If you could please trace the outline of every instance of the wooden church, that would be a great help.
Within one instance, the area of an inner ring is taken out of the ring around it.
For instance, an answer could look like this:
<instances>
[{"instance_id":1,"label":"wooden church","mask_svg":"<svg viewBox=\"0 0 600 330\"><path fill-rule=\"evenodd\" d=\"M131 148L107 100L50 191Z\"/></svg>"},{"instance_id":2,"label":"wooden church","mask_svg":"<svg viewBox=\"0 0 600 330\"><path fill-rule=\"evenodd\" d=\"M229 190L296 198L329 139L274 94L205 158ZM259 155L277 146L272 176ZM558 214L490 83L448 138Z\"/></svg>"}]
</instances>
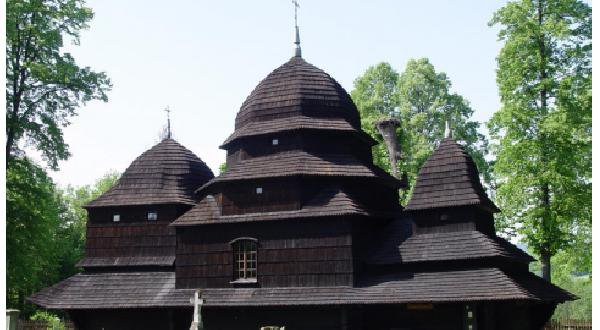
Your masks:
<instances>
[{"instance_id":1,"label":"wooden church","mask_svg":"<svg viewBox=\"0 0 600 330\"><path fill-rule=\"evenodd\" d=\"M377 329L541 329L558 304L576 297L527 271L533 258L496 234L492 215L499 210L486 195L473 160L455 140L446 137L420 170L411 200L405 207L400 205L398 192L406 184L373 164L371 149L377 142L361 129L359 113L347 92L326 73L302 59L297 38L294 56L262 80L242 105L235 121L235 130L220 146L227 151L226 170L216 178L198 157L169 137L144 153L131 164L114 187L86 206L88 216L85 258L79 262L82 272L31 296L28 300L47 309L66 311L79 329L190 329L196 308L203 329ZM196 294L201 297L201 306L193 299Z\"/></svg>"}]
</instances>

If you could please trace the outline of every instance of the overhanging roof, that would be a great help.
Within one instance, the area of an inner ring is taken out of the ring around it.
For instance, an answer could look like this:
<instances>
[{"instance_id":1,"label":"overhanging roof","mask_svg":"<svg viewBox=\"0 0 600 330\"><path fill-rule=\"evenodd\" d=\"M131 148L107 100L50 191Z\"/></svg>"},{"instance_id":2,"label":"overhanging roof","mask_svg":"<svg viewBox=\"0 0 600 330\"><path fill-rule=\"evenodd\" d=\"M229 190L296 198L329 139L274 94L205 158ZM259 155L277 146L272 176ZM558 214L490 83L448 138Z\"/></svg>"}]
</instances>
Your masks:
<instances>
[{"instance_id":1,"label":"overhanging roof","mask_svg":"<svg viewBox=\"0 0 600 330\"><path fill-rule=\"evenodd\" d=\"M202 290L202 297L207 307L265 306L397 304L427 302L442 303L477 301L528 300L536 301L561 302L574 299L573 295L530 273L515 275L509 275L496 268L471 269L470 270L427 272L407 272L384 276L372 277L363 280L355 287L291 287L269 288L211 288ZM194 293L194 289L175 289L175 274L171 272L138 272L134 273L112 273L78 274L31 296L28 300L47 309L102 309L190 307L190 299Z\"/></svg>"}]
</instances>

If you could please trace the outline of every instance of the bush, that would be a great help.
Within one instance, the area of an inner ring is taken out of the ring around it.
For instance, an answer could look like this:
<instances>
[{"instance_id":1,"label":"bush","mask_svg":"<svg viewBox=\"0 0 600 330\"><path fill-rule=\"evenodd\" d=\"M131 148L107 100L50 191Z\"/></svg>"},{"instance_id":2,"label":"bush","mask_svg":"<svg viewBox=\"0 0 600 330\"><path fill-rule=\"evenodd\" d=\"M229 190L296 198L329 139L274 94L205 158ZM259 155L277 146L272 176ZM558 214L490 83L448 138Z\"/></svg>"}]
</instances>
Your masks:
<instances>
[{"instance_id":1,"label":"bush","mask_svg":"<svg viewBox=\"0 0 600 330\"><path fill-rule=\"evenodd\" d=\"M59 317L51 313L44 311L37 310L35 314L30 317L30 320L39 321L43 321L47 322L48 328L46 329L51 330L64 330L66 329L65 324L61 321Z\"/></svg>"}]
</instances>

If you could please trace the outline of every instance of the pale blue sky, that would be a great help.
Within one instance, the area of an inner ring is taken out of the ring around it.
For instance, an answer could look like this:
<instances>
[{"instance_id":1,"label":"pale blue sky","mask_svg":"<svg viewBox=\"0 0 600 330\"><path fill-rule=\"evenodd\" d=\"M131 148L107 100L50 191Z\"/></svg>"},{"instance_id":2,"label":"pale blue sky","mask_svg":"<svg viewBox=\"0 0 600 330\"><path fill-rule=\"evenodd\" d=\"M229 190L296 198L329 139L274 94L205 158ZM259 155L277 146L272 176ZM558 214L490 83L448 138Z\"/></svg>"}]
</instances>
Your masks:
<instances>
[{"instance_id":1,"label":"pale blue sky","mask_svg":"<svg viewBox=\"0 0 600 330\"><path fill-rule=\"evenodd\" d=\"M172 110L172 125L175 138L205 161L217 173L219 164L224 161L225 153L217 147L233 130L235 114L246 97L261 79L293 55L293 6L290 0L236 1L122 1L92 0L87 3L97 13L89 30L83 32L80 46L67 48L80 63L108 73L114 85L107 103L93 102L82 108L65 131L65 140L70 146L72 158L60 164L61 171L51 174L60 185L90 183L111 169L121 171L142 152L158 142L158 134L166 121L163 109L168 105ZM467 98L475 110L474 119L485 122L500 105L495 78L495 59L501 46L497 39L497 28L490 28L487 24L495 10L501 7L506 1L455 0L451 1L330 1L300 0L299 18L303 55L306 60L329 73L350 93L353 86L353 80L371 65L385 60L401 72L409 58L428 57L438 71L446 71L453 84L453 90Z\"/></svg>"}]
</instances>

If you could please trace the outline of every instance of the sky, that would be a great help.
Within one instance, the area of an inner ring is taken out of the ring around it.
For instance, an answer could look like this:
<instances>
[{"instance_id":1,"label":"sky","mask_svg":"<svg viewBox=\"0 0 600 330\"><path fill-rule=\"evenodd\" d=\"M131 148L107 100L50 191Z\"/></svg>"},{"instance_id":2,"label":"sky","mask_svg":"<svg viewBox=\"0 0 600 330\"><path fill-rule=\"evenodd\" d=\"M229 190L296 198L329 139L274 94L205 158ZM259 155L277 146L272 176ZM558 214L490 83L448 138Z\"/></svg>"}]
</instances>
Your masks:
<instances>
[{"instance_id":1,"label":"sky","mask_svg":"<svg viewBox=\"0 0 600 330\"><path fill-rule=\"evenodd\" d=\"M233 1L145 1L88 0L87 5L96 12L89 29L82 32L79 46L68 44L64 50L71 53L80 65L107 72L113 83L108 102L93 101L79 109L79 113L64 130L64 137L72 156L59 164L61 170L49 173L60 186L90 184L112 169L121 172L140 154L160 141L159 134L166 123L165 106L170 108L173 137L205 161L217 175L219 165L224 162L225 152L217 147L233 132L235 115L242 103L259 81L293 55L294 16L292 0ZM298 15L304 59L327 72L349 92L353 89L353 81L370 66L385 60L401 73L409 59L427 57L438 71L445 72L452 82L453 90L469 100L474 111L473 120L486 122L500 105L495 77L496 57L502 45L497 39L498 27L489 27L488 23L494 13L506 1L439 0L423 1L361 0L333 1L301 0Z\"/></svg>"}]
</instances>

